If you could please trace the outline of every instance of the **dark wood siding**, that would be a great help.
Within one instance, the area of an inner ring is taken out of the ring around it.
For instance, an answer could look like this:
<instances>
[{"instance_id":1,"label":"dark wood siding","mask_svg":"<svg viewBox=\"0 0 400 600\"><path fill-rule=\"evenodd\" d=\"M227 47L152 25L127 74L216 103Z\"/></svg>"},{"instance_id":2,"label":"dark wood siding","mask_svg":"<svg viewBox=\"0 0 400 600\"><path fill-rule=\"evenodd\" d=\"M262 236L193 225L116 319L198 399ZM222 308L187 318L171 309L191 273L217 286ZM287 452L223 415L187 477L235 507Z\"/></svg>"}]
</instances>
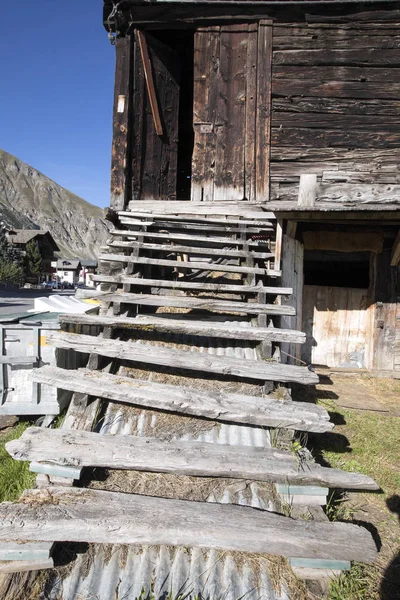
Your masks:
<instances>
[{"instance_id":1,"label":"dark wood siding","mask_svg":"<svg viewBox=\"0 0 400 600\"><path fill-rule=\"evenodd\" d=\"M400 177L398 167L400 160L400 60L399 13L394 10L383 13L371 11L358 21L354 15L333 20L315 17L308 22L275 22L273 41L273 77L272 81L273 107L271 141L271 200L297 201L299 177L302 173L316 173L318 178L317 202L396 202L400 192Z\"/></svg>"}]
</instances>

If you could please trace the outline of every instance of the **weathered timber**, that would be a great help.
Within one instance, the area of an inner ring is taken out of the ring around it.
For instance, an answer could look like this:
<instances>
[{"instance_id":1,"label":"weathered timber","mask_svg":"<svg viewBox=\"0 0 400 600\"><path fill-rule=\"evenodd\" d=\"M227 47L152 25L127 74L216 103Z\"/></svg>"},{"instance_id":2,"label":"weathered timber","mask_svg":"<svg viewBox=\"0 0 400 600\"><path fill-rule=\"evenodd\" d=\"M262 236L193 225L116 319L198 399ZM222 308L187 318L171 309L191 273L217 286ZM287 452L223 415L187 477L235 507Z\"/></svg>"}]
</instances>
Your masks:
<instances>
[{"instance_id":1,"label":"weathered timber","mask_svg":"<svg viewBox=\"0 0 400 600\"><path fill-rule=\"evenodd\" d=\"M102 435L98 433L29 427L21 437L6 444L7 451L15 460L34 461L38 460L59 465L74 465L80 467L102 467L209 477L221 477L269 481L301 485L312 485L334 487L345 489L379 490L379 486L368 476L324 467L312 462L302 465L293 453L272 448L262 448L177 440L164 441L156 438L148 438L130 435Z\"/></svg>"},{"instance_id":2,"label":"weathered timber","mask_svg":"<svg viewBox=\"0 0 400 600\"><path fill-rule=\"evenodd\" d=\"M364 83L367 82L379 82L383 83L392 82L400 82L400 68L389 68L369 66L361 67L335 66L309 66L305 67L295 66L278 65L273 67L273 87L277 79L300 80L305 80L319 82L335 81Z\"/></svg>"},{"instance_id":3,"label":"weathered timber","mask_svg":"<svg viewBox=\"0 0 400 600\"><path fill-rule=\"evenodd\" d=\"M170 260L166 259L156 259L141 257L128 256L120 254L101 254L98 260L115 262L130 263L152 265L165 266L173 268L186 269L197 269L203 271L230 272L239 273L250 273L273 276L277 277L280 276L280 271L262 268L219 264L214 262L208 263L204 262Z\"/></svg>"},{"instance_id":4,"label":"weathered timber","mask_svg":"<svg viewBox=\"0 0 400 600\"><path fill-rule=\"evenodd\" d=\"M161 220L156 217L146 221L144 216L142 220L137 218L121 216L120 219L121 224L132 226L152 226L152 225L166 229L200 230L204 231L232 233L240 233L241 230L239 226L213 222L207 222L207 220L191 218L190 220L168 219ZM260 231L273 231L273 227L267 222L262 222L263 224L252 223L255 226L248 226L247 230L252 233L259 233Z\"/></svg>"},{"instance_id":5,"label":"weathered timber","mask_svg":"<svg viewBox=\"0 0 400 600\"><path fill-rule=\"evenodd\" d=\"M124 208L130 191L128 186L130 167L129 161L130 151L130 145L129 141L131 133L129 129L129 124L131 108L132 86L132 68L131 64L132 48L132 43L130 35L116 38L116 56L113 125L112 159L111 166L111 196L110 207L116 210L120 210Z\"/></svg>"},{"instance_id":6,"label":"weathered timber","mask_svg":"<svg viewBox=\"0 0 400 600\"><path fill-rule=\"evenodd\" d=\"M273 212L265 210L265 204L239 201L235 202L230 201L218 202L171 201L167 203L159 203L159 201L154 201L142 200L139 205L135 202L129 202L129 211L123 211L119 214L129 215L133 211L138 214L141 213L150 214L154 211L165 215L184 214L197 216L204 215L210 216L221 215L221 217L236 217L241 218L270 220L275 218Z\"/></svg>"},{"instance_id":7,"label":"weathered timber","mask_svg":"<svg viewBox=\"0 0 400 600\"><path fill-rule=\"evenodd\" d=\"M400 100L361 99L331 98L299 96L290 98L276 97L273 100L273 110L291 113L326 113L348 115L386 115L390 117L396 117L400 108Z\"/></svg>"},{"instance_id":8,"label":"weathered timber","mask_svg":"<svg viewBox=\"0 0 400 600\"><path fill-rule=\"evenodd\" d=\"M271 295L288 295L292 294L292 288L288 287L268 286L263 286L261 283L256 285L233 285L227 284L199 282L151 279L146 279L122 275L100 275L93 275L93 280L97 282L128 284L149 287L153 287L168 288L180 290L189 290L210 291L224 293L228 293L251 294L260 292Z\"/></svg>"},{"instance_id":9,"label":"weathered timber","mask_svg":"<svg viewBox=\"0 0 400 600\"><path fill-rule=\"evenodd\" d=\"M347 147L368 148L396 148L400 146L400 132L394 132L389 129L385 131L370 131L362 129L340 130L327 130L319 128L301 128L301 120L299 120L300 127L284 128L272 128L271 133L271 144L277 146L281 145L286 146L333 147Z\"/></svg>"},{"instance_id":10,"label":"weathered timber","mask_svg":"<svg viewBox=\"0 0 400 600\"><path fill-rule=\"evenodd\" d=\"M134 224L152 224L157 225L160 221L164 224L169 222L171 227L175 226L180 227L180 223L192 223L194 228L198 224L211 224L212 226L220 224L224 226L241 225L251 225L263 227L272 228L271 219L265 220L257 219L254 215L254 219L236 219L231 217L217 216L193 216L189 214L184 216L171 214L166 214L156 211L149 213L134 211L119 213L121 222L125 222L128 218Z\"/></svg>"},{"instance_id":11,"label":"weathered timber","mask_svg":"<svg viewBox=\"0 0 400 600\"><path fill-rule=\"evenodd\" d=\"M276 328L243 326L232 323L227 324L208 321L163 318L162 313L158 316L140 316L136 318L126 317L113 317L107 316L66 314L58 316L61 323L92 325L141 331L152 331L178 334L241 340L266 341L301 343L305 343L305 335L302 331L287 330Z\"/></svg>"},{"instance_id":12,"label":"weathered timber","mask_svg":"<svg viewBox=\"0 0 400 600\"><path fill-rule=\"evenodd\" d=\"M82 369L78 371L66 370L55 367L43 367L32 372L32 379L37 382L84 394L94 394L111 401L152 409L220 421L255 425L265 427L274 427L313 432L323 432L331 430L334 424L329 421L329 415L323 407L308 403L296 402L283 402L268 396L263 398L229 393L217 389L205 391L184 386L157 383Z\"/></svg>"},{"instance_id":13,"label":"weathered timber","mask_svg":"<svg viewBox=\"0 0 400 600\"><path fill-rule=\"evenodd\" d=\"M245 257L249 255L257 259L270 259L275 255L270 252L247 251L234 249L218 248L210 248L204 247L169 244L156 244L127 241L113 241L107 245L112 248L118 247L127 248L137 248L141 250L153 250L162 252L196 254L194 255L202 254L210 256Z\"/></svg>"},{"instance_id":14,"label":"weathered timber","mask_svg":"<svg viewBox=\"0 0 400 600\"><path fill-rule=\"evenodd\" d=\"M271 147L270 143L271 123L271 80L272 56L272 46L273 34L272 21L264 20L260 20L257 56L257 117L255 137L256 157L255 156L257 176L256 187L258 200L269 201L269 167Z\"/></svg>"},{"instance_id":15,"label":"weathered timber","mask_svg":"<svg viewBox=\"0 0 400 600\"><path fill-rule=\"evenodd\" d=\"M148 94L155 130L158 136L163 136L163 128L160 115L153 75L147 44L145 33L138 30L137 33L137 38L141 55Z\"/></svg>"},{"instance_id":16,"label":"weathered timber","mask_svg":"<svg viewBox=\"0 0 400 600\"><path fill-rule=\"evenodd\" d=\"M304 174L300 176L300 180L298 198L298 205L304 208L310 208L314 206L317 194L317 174Z\"/></svg>"},{"instance_id":17,"label":"weathered timber","mask_svg":"<svg viewBox=\"0 0 400 600\"><path fill-rule=\"evenodd\" d=\"M142 231L122 230L112 230L109 234L116 236L122 236L132 238L136 238L140 236L144 238L148 238L161 239L171 241L175 240L208 243L212 245L216 245L220 244L242 246L247 243L251 246L259 247L259 243L251 240L247 241L235 238L215 236L206 234L201 236L193 234L182 234L178 233Z\"/></svg>"},{"instance_id":18,"label":"weathered timber","mask_svg":"<svg viewBox=\"0 0 400 600\"><path fill-rule=\"evenodd\" d=\"M319 380L318 376L307 368L262 361L256 361L207 355L202 353L192 353L180 350L147 344L114 340L99 339L91 336L60 332L56 335L51 334L46 337L55 347L74 350L78 352L88 354L92 353L102 356L141 363L147 366L156 365L172 369L208 372L230 377L283 382L291 381L306 384L316 384Z\"/></svg>"},{"instance_id":19,"label":"weathered timber","mask_svg":"<svg viewBox=\"0 0 400 600\"><path fill-rule=\"evenodd\" d=\"M378 53L380 50L395 49L400 46L400 36L392 31L379 32L372 30L368 32L364 30L360 32L355 29L345 30L341 27L332 28L332 30L305 27L304 29L289 27L276 27L274 33L274 49L285 50L293 50L294 48L304 50L338 49L340 50L349 49L374 48Z\"/></svg>"},{"instance_id":20,"label":"weathered timber","mask_svg":"<svg viewBox=\"0 0 400 600\"><path fill-rule=\"evenodd\" d=\"M396 92L400 83L392 83L391 80L384 82L348 82L332 80L327 82L321 82L317 80L307 80L295 79L291 80L279 79L274 81L272 89L273 96L305 96L351 98L354 99L360 98L361 99L369 98L391 100L395 100L399 97Z\"/></svg>"},{"instance_id":21,"label":"weathered timber","mask_svg":"<svg viewBox=\"0 0 400 600\"><path fill-rule=\"evenodd\" d=\"M358 115L354 114L322 113L305 113L301 115L301 127L337 129L345 128L358 129L389 130L393 129L399 132L400 124L400 116L377 115L363 114ZM274 111L272 123L274 127L299 127L299 114L296 112ZM329 165L323 169L329 171Z\"/></svg>"},{"instance_id":22,"label":"weathered timber","mask_svg":"<svg viewBox=\"0 0 400 600\"><path fill-rule=\"evenodd\" d=\"M280 65L317 66L332 65L365 66L373 65L387 67L389 65L396 67L400 67L400 58L398 49L382 49L378 51L374 48L369 47L361 49L333 49L299 50L295 49L289 50L278 50L273 52L273 65Z\"/></svg>"},{"instance_id":23,"label":"weathered timber","mask_svg":"<svg viewBox=\"0 0 400 600\"><path fill-rule=\"evenodd\" d=\"M45 490L28 490L23 494L21 503L0 503L0 539L68 541L115 544L177 545L191 547L212 548L283 555L293 557L342 559L373 563L377 554L375 544L370 533L362 527L345 523L332 523L296 520L265 511L241 506L186 501L84 489L49 488Z\"/></svg>"},{"instance_id":24,"label":"weathered timber","mask_svg":"<svg viewBox=\"0 0 400 600\"><path fill-rule=\"evenodd\" d=\"M394 267L395 266L399 265L400 261L400 229L399 232L398 232L392 249L390 266Z\"/></svg>"},{"instance_id":25,"label":"weathered timber","mask_svg":"<svg viewBox=\"0 0 400 600\"><path fill-rule=\"evenodd\" d=\"M163 307L187 308L195 310L201 310L251 314L257 314L294 315L296 311L291 307L283 307L278 304L262 304L227 300L209 299L199 297L179 296L166 296L146 294L121 293L116 293L102 295L102 301L107 302L115 302L140 305Z\"/></svg>"},{"instance_id":26,"label":"weathered timber","mask_svg":"<svg viewBox=\"0 0 400 600\"><path fill-rule=\"evenodd\" d=\"M20 573L30 571L37 571L46 569L50 569L54 568L54 562L53 558L48 558L46 559L22 560L0 561L0 573L4 574L9 573Z\"/></svg>"}]
</instances>

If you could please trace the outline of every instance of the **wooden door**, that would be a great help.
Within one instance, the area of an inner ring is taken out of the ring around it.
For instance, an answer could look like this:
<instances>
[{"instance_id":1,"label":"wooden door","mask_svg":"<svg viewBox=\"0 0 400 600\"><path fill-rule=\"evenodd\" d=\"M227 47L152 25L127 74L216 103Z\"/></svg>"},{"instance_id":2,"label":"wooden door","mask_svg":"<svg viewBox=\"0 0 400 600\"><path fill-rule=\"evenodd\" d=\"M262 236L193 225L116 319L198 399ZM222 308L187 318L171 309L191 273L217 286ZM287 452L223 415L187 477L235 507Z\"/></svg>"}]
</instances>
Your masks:
<instances>
[{"instance_id":1,"label":"wooden door","mask_svg":"<svg viewBox=\"0 0 400 600\"><path fill-rule=\"evenodd\" d=\"M132 196L133 200L146 199L163 200L176 198L178 138L179 98L180 87L179 83L180 73L179 55L167 45L149 33L141 33L148 55L148 66L152 80L150 84L143 56L143 41L141 49L136 31L134 49L133 115L131 126L133 131L131 152L132 176ZM162 134L157 133L151 102L151 93L161 120Z\"/></svg>"},{"instance_id":2,"label":"wooden door","mask_svg":"<svg viewBox=\"0 0 400 600\"><path fill-rule=\"evenodd\" d=\"M268 201L269 175L272 27L270 20L260 22L207 27L198 29L195 34L194 45L194 126L195 136L192 166L192 200L199 201L245 200L252 201Z\"/></svg>"}]
</instances>

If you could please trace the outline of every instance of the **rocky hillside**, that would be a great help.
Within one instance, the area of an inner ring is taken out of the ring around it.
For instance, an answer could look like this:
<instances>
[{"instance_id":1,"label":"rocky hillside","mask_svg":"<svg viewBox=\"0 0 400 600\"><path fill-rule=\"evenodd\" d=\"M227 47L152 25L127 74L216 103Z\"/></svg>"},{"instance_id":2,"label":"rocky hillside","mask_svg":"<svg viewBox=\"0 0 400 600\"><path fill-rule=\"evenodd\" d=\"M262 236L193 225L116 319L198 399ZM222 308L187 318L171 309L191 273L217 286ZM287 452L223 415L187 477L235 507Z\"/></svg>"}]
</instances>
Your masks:
<instances>
[{"instance_id":1,"label":"rocky hillside","mask_svg":"<svg viewBox=\"0 0 400 600\"><path fill-rule=\"evenodd\" d=\"M99 252L100 245L104 245L107 238L108 225L104 219L102 209L89 203L65 189L35 169L4 151L0 150L0 220L7 225L18 228L38 228L50 231L60 248L61 257L95 258Z\"/></svg>"}]
</instances>

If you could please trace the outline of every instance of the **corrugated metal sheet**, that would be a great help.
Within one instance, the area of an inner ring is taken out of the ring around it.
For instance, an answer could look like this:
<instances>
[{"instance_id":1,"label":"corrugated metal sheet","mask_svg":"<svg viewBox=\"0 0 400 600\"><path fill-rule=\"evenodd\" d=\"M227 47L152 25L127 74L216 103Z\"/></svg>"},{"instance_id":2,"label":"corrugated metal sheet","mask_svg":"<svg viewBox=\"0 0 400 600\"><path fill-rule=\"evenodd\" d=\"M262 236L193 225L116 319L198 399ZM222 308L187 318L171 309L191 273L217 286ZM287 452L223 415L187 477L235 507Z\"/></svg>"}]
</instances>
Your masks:
<instances>
[{"instance_id":1,"label":"corrugated metal sheet","mask_svg":"<svg viewBox=\"0 0 400 600\"><path fill-rule=\"evenodd\" d=\"M87 554L79 555L68 575L55 581L50 599L121 600L159 600L199 598L206 600L238 600L242 598L250 600L289 600L285 589L277 591L272 583L270 565L266 557L198 549L133 546L107 546L93 545ZM169 435L171 439L191 440L240 446L271 447L268 430L258 427L209 422L208 428L194 432L184 426L176 433L167 430L168 424L159 424L160 413L108 403L98 428L99 434L132 435L155 437ZM274 497L269 484L232 480L208 494L207 501L212 502L240 504L263 510L274 510ZM252 360L256 359L256 348L240 342L207 339L204 346L192 345L190 351L229 356ZM174 343L198 343L198 338L175 336ZM188 418L182 417L182 424Z\"/></svg>"}]
</instances>

